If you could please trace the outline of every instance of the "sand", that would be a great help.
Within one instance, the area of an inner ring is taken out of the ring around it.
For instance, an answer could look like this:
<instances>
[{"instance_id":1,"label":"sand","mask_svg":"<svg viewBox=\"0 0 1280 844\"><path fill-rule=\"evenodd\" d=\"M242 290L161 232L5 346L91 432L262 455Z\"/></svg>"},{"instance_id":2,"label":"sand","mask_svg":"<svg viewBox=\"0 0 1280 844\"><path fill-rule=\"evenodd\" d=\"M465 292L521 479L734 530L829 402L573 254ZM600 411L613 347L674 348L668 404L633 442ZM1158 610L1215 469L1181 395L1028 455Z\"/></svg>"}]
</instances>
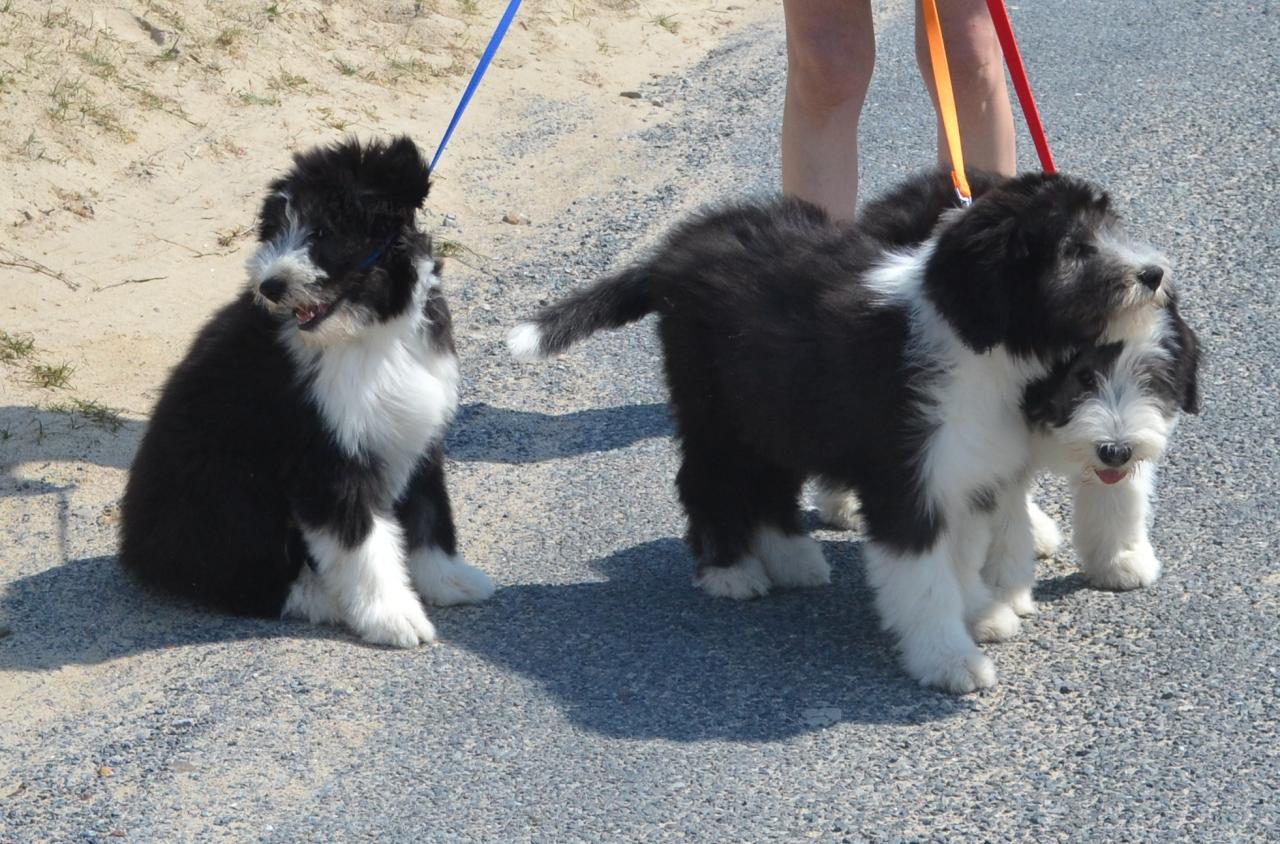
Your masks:
<instances>
[{"instance_id":1,"label":"sand","mask_svg":"<svg viewBox=\"0 0 1280 844\"><path fill-rule=\"evenodd\" d=\"M12 483L39 475L46 460L123 468L129 457L108 434L117 424L144 421L167 371L179 358L199 324L242 285L257 207L266 182L288 165L290 152L353 134L408 133L432 153L501 12L501 4L320 2L134 2L102 9L99 4L53 5L17 0L0 17L0 94L8 119L0 123L0 165L7 190L0 193L0 330L7 338L0 368L0 519L15 519ZM700 58L730 29L780 11L766 0L698 5L600 0L564 3L529 0L524 5L439 165L425 221L460 259L483 254L500 238L536 236L531 226L503 222L504 218L546 224L575 196L598 190L626 172L626 135L664 118L665 104L622 95ZM111 496L94 478L79 478L105 501ZM463 266L450 283L471 282ZM576 128L559 129L566 113Z\"/></svg>"}]
</instances>

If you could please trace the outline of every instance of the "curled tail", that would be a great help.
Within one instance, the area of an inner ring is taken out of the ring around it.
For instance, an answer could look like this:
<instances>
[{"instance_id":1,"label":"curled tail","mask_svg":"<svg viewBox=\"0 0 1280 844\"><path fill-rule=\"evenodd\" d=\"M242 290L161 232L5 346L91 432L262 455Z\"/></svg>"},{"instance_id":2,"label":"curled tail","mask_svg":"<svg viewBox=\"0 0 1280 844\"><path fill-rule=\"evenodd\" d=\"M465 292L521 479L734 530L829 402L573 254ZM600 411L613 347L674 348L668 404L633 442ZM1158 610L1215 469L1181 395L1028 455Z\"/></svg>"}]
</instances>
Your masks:
<instances>
[{"instance_id":1,"label":"curled tail","mask_svg":"<svg viewBox=\"0 0 1280 844\"><path fill-rule=\"evenodd\" d=\"M649 266L641 265L621 271L542 309L533 319L517 324L507 335L508 348L516 361L531 362L546 359L559 354L572 345L605 328L617 328L642 318L654 310L650 295L650 271Z\"/></svg>"}]
</instances>

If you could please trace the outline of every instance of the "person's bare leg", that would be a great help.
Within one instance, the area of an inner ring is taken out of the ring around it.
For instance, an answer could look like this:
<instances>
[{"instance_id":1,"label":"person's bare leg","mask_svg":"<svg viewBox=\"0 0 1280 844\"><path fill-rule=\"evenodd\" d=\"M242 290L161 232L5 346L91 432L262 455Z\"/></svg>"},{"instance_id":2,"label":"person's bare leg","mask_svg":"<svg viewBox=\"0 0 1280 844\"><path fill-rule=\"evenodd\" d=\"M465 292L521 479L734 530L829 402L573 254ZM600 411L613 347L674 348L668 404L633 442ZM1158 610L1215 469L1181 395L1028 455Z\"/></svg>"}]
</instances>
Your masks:
<instances>
[{"instance_id":1,"label":"person's bare leg","mask_svg":"<svg viewBox=\"0 0 1280 844\"><path fill-rule=\"evenodd\" d=\"M1016 170L1015 139L1011 107L1005 79L1001 49L984 0L941 0L937 4L957 108L965 166L1013 176ZM936 110L937 98L921 11L917 2L916 47L917 61ZM951 167L951 159L940 119L937 125L939 165Z\"/></svg>"},{"instance_id":2,"label":"person's bare leg","mask_svg":"<svg viewBox=\"0 0 1280 844\"><path fill-rule=\"evenodd\" d=\"M870 0L784 0L788 56L788 73L782 132L782 191L818 204L838 219L852 219L857 203L858 171L857 139L859 119L873 71L875 43Z\"/></svg>"}]
</instances>

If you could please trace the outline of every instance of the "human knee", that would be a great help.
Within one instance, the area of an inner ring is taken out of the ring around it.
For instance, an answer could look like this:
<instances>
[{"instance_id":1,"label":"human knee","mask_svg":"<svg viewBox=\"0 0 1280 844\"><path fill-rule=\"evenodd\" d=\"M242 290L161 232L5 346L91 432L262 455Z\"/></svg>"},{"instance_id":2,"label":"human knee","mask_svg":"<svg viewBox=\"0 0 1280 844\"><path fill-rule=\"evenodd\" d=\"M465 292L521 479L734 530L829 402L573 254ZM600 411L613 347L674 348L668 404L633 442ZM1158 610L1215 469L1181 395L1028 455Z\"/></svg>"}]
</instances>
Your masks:
<instances>
[{"instance_id":1,"label":"human knee","mask_svg":"<svg viewBox=\"0 0 1280 844\"><path fill-rule=\"evenodd\" d=\"M874 67L874 38L869 31L835 32L791 28L788 32L788 89L804 108L816 112L827 112L851 105L859 110L867 92Z\"/></svg>"},{"instance_id":2,"label":"human knee","mask_svg":"<svg viewBox=\"0 0 1280 844\"><path fill-rule=\"evenodd\" d=\"M1004 84L1003 57L997 36L989 20L985 18L969 19L944 28L947 63L953 83L958 88L982 88L991 89L1002 88ZM922 68L928 70L931 61L926 40L917 39L917 57Z\"/></svg>"}]
</instances>

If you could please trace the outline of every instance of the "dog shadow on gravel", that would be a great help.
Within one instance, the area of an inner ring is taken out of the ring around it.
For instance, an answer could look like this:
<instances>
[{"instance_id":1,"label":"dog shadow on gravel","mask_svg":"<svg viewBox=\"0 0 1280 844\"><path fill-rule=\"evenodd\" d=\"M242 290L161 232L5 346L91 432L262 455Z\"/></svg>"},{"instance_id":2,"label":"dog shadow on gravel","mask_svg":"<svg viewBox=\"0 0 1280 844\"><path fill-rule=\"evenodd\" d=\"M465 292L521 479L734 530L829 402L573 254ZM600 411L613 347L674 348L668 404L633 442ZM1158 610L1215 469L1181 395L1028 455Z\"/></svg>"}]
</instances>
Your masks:
<instances>
[{"instance_id":1,"label":"dog shadow on gravel","mask_svg":"<svg viewBox=\"0 0 1280 844\"><path fill-rule=\"evenodd\" d=\"M445 443L446 454L454 460L508 464L532 463L624 448L644 439L672 436L674 430L666 403L640 404L582 410L559 415L495 407L482 402L460 406Z\"/></svg>"},{"instance_id":2,"label":"dog shadow on gravel","mask_svg":"<svg viewBox=\"0 0 1280 844\"><path fill-rule=\"evenodd\" d=\"M779 591L749 603L710 598L690 585L692 563L684 543L673 538L646 542L595 562L608 581L565 585L519 585L500 589L485 613L471 613L467 623L449 627L447 640L503 668L539 682L577 727L610 736L633 739L775 741L819 730L838 723L915 724L944 718L970 710L974 702L921 688L901 671L888 639L879 629L855 542L835 541L822 543L834 570L831 586L810 590Z\"/></svg>"},{"instance_id":3,"label":"dog shadow on gravel","mask_svg":"<svg viewBox=\"0 0 1280 844\"><path fill-rule=\"evenodd\" d=\"M0 671L48 671L71 665L99 665L121 657L170 648L211 643L274 638L350 638L343 628L269 619L240 618L211 611L155 592L132 581L120 567L115 556L99 556L65 563L0 587Z\"/></svg>"}]
</instances>

